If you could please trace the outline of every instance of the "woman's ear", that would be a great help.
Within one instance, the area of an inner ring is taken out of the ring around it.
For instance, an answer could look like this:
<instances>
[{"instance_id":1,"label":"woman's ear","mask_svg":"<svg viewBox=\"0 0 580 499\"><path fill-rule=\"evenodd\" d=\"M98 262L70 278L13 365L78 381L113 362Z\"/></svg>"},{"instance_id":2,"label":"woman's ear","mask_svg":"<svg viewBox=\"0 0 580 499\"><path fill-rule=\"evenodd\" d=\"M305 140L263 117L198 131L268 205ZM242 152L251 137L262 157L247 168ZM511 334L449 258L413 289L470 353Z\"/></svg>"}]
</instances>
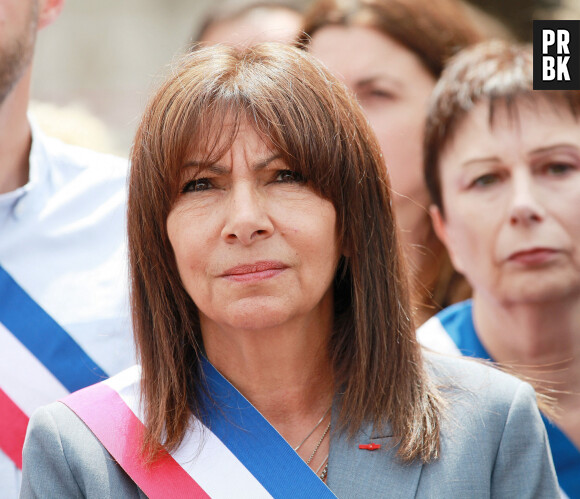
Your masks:
<instances>
[{"instance_id":1,"label":"woman's ear","mask_svg":"<svg viewBox=\"0 0 580 499\"><path fill-rule=\"evenodd\" d=\"M462 265L457 255L454 250L452 238L449 235L445 219L438 206L434 205L430 205L429 211L434 229L437 236L447 249L449 256L454 267L458 272L463 273Z\"/></svg>"},{"instance_id":2,"label":"woman's ear","mask_svg":"<svg viewBox=\"0 0 580 499\"><path fill-rule=\"evenodd\" d=\"M38 29L41 29L49 25L56 20L62 10L65 0L40 0L39 4L39 8Z\"/></svg>"},{"instance_id":3,"label":"woman's ear","mask_svg":"<svg viewBox=\"0 0 580 499\"><path fill-rule=\"evenodd\" d=\"M445 246L447 246L446 237L445 223L441 213L437 205L431 204L429 208L429 211L435 232L438 237Z\"/></svg>"}]
</instances>

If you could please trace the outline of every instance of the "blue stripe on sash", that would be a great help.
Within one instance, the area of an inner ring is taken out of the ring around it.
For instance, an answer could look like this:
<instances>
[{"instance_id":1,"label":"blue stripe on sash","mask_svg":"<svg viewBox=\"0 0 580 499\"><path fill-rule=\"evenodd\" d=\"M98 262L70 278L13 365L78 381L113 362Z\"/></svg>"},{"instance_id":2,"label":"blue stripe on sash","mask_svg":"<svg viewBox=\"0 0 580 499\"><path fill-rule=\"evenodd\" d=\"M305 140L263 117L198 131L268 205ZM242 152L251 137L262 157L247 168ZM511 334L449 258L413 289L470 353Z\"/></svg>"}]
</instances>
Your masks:
<instances>
[{"instance_id":1,"label":"blue stripe on sash","mask_svg":"<svg viewBox=\"0 0 580 499\"><path fill-rule=\"evenodd\" d=\"M71 393L109 377L82 349L56 321L51 317L29 296L7 272L4 268L0 265L0 320L5 326Z\"/></svg>"},{"instance_id":2,"label":"blue stripe on sash","mask_svg":"<svg viewBox=\"0 0 580 499\"><path fill-rule=\"evenodd\" d=\"M212 431L274 498L291 499L302 497L314 497L321 499L336 497L261 414L204 358L201 363L209 386L213 402L211 400L206 403L207 417L206 423Z\"/></svg>"}]
</instances>

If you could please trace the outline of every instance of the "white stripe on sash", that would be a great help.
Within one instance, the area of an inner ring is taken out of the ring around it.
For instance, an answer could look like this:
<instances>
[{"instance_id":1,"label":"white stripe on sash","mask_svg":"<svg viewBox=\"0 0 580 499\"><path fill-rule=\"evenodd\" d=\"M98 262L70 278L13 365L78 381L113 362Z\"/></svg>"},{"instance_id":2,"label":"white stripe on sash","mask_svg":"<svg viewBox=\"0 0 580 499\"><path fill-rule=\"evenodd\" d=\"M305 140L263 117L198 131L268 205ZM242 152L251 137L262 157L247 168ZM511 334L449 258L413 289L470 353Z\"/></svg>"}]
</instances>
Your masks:
<instances>
[{"instance_id":1,"label":"white stripe on sash","mask_svg":"<svg viewBox=\"0 0 580 499\"><path fill-rule=\"evenodd\" d=\"M211 430L197 422L195 427L189 431L178 449L170 454L175 460L198 484L210 497L228 499L232 497L247 499L273 498L261 484ZM140 421L144 421L143 414L140 406L139 389L140 367L135 366L103 382L116 391L125 403ZM203 444L200 449L200 438ZM227 477L223 474L227 472Z\"/></svg>"},{"instance_id":2,"label":"white stripe on sash","mask_svg":"<svg viewBox=\"0 0 580 499\"><path fill-rule=\"evenodd\" d=\"M41 406L52 402L67 395L68 391L59 381L8 329L0 322L0 386L12 400L24 413L30 417L34 410Z\"/></svg>"}]
</instances>

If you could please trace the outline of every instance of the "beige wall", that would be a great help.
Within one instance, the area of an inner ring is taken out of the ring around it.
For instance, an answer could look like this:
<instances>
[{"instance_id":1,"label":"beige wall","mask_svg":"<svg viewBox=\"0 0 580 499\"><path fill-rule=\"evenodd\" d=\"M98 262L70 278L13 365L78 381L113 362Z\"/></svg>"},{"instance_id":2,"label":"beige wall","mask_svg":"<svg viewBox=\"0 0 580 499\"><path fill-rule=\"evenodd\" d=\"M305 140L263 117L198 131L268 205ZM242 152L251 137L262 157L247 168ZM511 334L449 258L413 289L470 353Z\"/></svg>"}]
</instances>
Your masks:
<instances>
[{"instance_id":1,"label":"beige wall","mask_svg":"<svg viewBox=\"0 0 580 499\"><path fill-rule=\"evenodd\" d=\"M64 10L58 20L39 34L33 77L32 96L34 100L65 106L81 107L103 122L110 136L104 148L127 156L137 123L148 97L161 77L166 74L169 63L186 48L191 35L202 22L207 11L221 2L232 3L244 3L252 0L65 0ZM57 118L64 123L56 130L75 128L79 113L73 112L70 118ZM567 5L577 8L580 0L562 0ZM93 126L86 125L92 136L100 135ZM295 4L306 6L311 0L294 0ZM51 112L42 121L51 122Z\"/></svg>"},{"instance_id":2,"label":"beige wall","mask_svg":"<svg viewBox=\"0 0 580 499\"><path fill-rule=\"evenodd\" d=\"M155 78L164 75L171 60L183 50L195 26L200 22L211 0L68 0L60 17L54 24L44 29L39 35L34 66L32 96L34 100L51 102L63 106L80 104L97 117L104 121L111 133L115 151L126 156L138 120L148 96L155 85Z\"/></svg>"}]
</instances>

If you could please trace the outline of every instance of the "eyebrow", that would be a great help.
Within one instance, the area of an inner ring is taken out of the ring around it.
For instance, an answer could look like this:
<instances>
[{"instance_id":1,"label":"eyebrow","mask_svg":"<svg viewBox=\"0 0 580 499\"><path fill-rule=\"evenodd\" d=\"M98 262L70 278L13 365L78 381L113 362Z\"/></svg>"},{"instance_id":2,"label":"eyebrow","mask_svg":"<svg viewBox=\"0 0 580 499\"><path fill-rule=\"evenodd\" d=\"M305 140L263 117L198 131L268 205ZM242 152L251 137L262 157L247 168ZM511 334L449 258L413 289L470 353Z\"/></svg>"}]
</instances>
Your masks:
<instances>
[{"instance_id":1,"label":"eyebrow","mask_svg":"<svg viewBox=\"0 0 580 499\"><path fill-rule=\"evenodd\" d=\"M358 88L363 88L371 85L379 81L383 80L390 84L394 85L397 89L401 89L401 82L396 79L384 74L376 74L376 75L356 81L354 86Z\"/></svg>"},{"instance_id":2,"label":"eyebrow","mask_svg":"<svg viewBox=\"0 0 580 499\"><path fill-rule=\"evenodd\" d=\"M557 151L563 149L571 151L578 153L580 152L579 148L575 145L571 143L561 143L538 148L533 150L529 152L527 156L535 156ZM482 163L495 163L501 161L499 157L495 156L491 156L489 157L473 158L462 163L461 167L467 167Z\"/></svg>"},{"instance_id":3,"label":"eyebrow","mask_svg":"<svg viewBox=\"0 0 580 499\"><path fill-rule=\"evenodd\" d=\"M488 157L474 158L466 161L461 164L461 167L466 167L475 166L476 164L485 163L491 163L498 162L501 160L496 156L492 156Z\"/></svg>"},{"instance_id":4,"label":"eyebrow","mask_svg":"<svg viewBox=\"0 0 580 499\"><path fill-rule=\"evenodd\" d=\"M551 145L532 150L529 155L531 156L536 155L543 154L556 151L561 149L572 150L578 153L579 149L578 146L572 143L560 143Z\"/></svg>"},{"instance_id":5,"label":"eyebrow","mask_svg":"<svg viewBox=\"0 0 580 499\"><path fill-rule=\"evenodd\" d=\"M207 171L214 174L219 175L230 173L231 169L230 168L216 163L212 164L208 164L204 162L192 160L187 162L183 166L183 168L195 167L200 168L200 172ZM276 160L281 158L281 155L277 153L260 161L259 161L252 166L252 170L258 172L264 169L271 163Z\"/></svg>"}]
</instances>

